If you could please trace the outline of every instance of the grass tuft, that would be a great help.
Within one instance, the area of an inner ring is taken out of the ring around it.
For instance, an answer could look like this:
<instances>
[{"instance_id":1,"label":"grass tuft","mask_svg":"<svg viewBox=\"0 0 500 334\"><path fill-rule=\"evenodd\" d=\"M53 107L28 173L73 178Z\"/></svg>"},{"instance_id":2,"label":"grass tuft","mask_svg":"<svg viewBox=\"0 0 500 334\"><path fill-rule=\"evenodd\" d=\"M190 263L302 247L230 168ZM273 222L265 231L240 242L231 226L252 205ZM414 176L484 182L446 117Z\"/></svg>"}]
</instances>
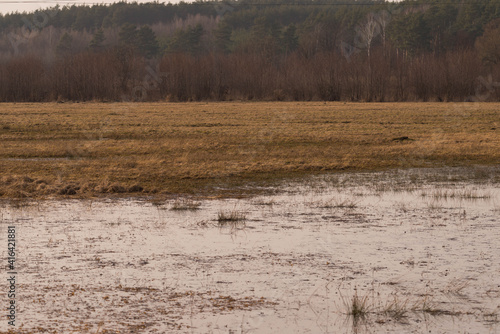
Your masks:
<instances>
[{"instance_id":1,"label":"grass tuft","mask_svg":"<svg viewBox=\"0 0 500 334\"><path fill-rule=\"evenodd\" d=\"M217 220L220 226L242 222L246 221L246 217L245 213L236 210L233 210L229 211L219 211L218 214Z\"/></svg>"},{"instance_id":2,"label":"grass tuft","mask_svg":"<svg viewBox=\"0 0 500 334\"><path fill-rule=\"evenodd\" d=\"M170 210L175 211L192 211L199 210L201 205L201 202L194 201L190 199L181 199L173 202L172 207L171 205Z\"/></svg>"},{"instance_id":3,"label":"grass tuft","mask_svg":"<svg viewBox=\"0 0 500 334\"><path fill-rule=\"evenodd\" d=\"M436 199L463 199L470 200L483 199L487 199L491 198L491 194L487 192L483 193L478 192L470 189L464 189L458 190L436 190L430 193L424 192L420 193L422 197L430 197Z\"/></svg>"},{"instance_id":4,"label":"grass tuft","mask_svg":"<svg viewBox=\"0 0 500 334\"><path fill-rule=\"evenodd\" d=\"M469 280L463 279L452 279L445 288L443 292L446 294L449 294L459 296L464 296L463 290L469 286L470 282Z\"/></svg>"},{"instance_id":5,"label":"grass tuft","mask_svg":"<svg viewBox=\"0 0 500 334\"><path fill-rule=\"evenodd\" d=\"M317 207L324 209L354 209L358 206L357 202L351 199L342 199L336 198L325 202L321 202L317 204Z\"/></svg>"},{"instance_id":6,"label":"grass tuft","mask_svg":"<svg viewBox=\"0 0 500 334\"><path fill-rule=\"evenodd\" d=\"M382 313L398 321L399 321L407 316L408 310L408 300L400 301L395 295L393 299L393 300L387 303L387 304L384 308Z\"/></svg>"},{"instance_id":7,"label":"grass tuft","mask_svg":"<svg viewBox=\"0 0 500 334\"><path fill-rule=\"evenodd\" d=\"M357 323L361 320L365 318L370 311L370 306L368 302L368 294L362 297L358 295L357 289L355 289L355 292L351 299L343 296L340 292L340 296L345 308L347 315L352 316L355 323Z\"/></svg>"},{"instance_id":8,"label":"grass tuft","mask_svg":"<svg viewBox=\"0 0 500 334\"><path fill-rule=\"evenodd\" d=\"M360 318L361 317L365 317L368 313L368 296L360 297L356 291L354 297L353 295L352 301L350 307L350 314L354 317Z\"/></svg>"}]
</instances>

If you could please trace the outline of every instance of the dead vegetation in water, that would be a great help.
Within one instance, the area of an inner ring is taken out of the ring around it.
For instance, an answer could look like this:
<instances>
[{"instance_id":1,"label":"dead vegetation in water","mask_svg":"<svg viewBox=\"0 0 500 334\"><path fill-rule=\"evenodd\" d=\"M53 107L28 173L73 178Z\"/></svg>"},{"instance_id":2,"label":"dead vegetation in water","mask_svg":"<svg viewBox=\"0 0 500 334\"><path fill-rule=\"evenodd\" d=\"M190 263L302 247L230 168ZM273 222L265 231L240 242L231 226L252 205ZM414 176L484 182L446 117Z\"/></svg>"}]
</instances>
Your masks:
<instances>
[{"instance_id":1,"label":"dead vegetation in water","mask_svg":"<svg viewBox=\"0 0 500 334\"><path fill-rule=\"evenodd\" d=\"M450 309L446 308L447 304L437 301L437 291L430 291L412 296L402 296L396 293L388 295L384 300L380 293L378 293L372 289L363 295L359 293L357 288L355 288L353 294L349 296L338 289L341 303L341 312L351 318L353 323L354 328L366 323L370 320L376 319L375 322L381 324L391 321L406 323L409 316L412 315L450 316L458 316L478 312ZM441 291L444 295L453 294L460 296L464 296L461 291L468 286L468 281L464 279L456 279L451 281L445 289ZM485 312L484 317L490 316L488 312Z\"/></svg>"},{"instance_id":2,"label":"dead vegetation in water","mask_svg":"<svg viewBox=\"0 0 500 334\"><path fill-rule=\"evenodd\" d=\"M447 285L443 291L443 293L448 294L459 296L463 296L465 295L463 290L467 288L470 284L470 280L466 279L459 279L455 278L457 279L452 279Z\"/></svg>"},{"instance_id":3,"label":"dead vegetation in water","mask_svg":"<svg viewBox=\"0 0 500 334\"><path fill-rule=\"evenodd\" d=\"M225 211L223 210L219 211L217 215L217 221L219 225L220 226L233 225L241 223L244 223L246 220L246 214L243 212L234 209L232 210Z\"/></svg>"},{"instance_id":4,"label":"dead vegetation in water","mask_svg":"<svg viewBox=\"0 0 500 334\"><path fill-rule=\"evenodd\" d=\"M318 208L327 209L353 209L357 208L358 204L358 202L352 199L346 198L335 198L328 201L318 203Z\"/></svg>"},{"instance_id":5,"label":"dead vegetation in water","mask_svg":"<svg viewBox=\"0 0 500 334\"><path fill-rule=\"evenodd\" d=\"M170 210L175 211L194 211L199 210L201 206L201 202L195 201L191 199L187 199L185 198L183 199L178 199L173 202L170 208Z\"/></svg>"},{"instance_id":6,"label":"dead vegetation in water","mask_svg":"<svg viewBox=\"0 0 500 334\"><path fill-rule=\"evenodd\" d=\"M69 326L63 331L57 322L45 322L40 326L25 330L21 329L15 333L31 334L38 333L123 333L140 333L152 328L156 323L150 319L161 319L162 329L169 331L189 330L189 326L182 321L182 315L186 310L198 314L230 314L237 311L249 311L275 307L278 303L268 298L257 296L234 296L210 290L201 292L189 290L185 291L171 288L160 289L146 286L128 286L120 284L115 286L97 287L81 286L77 284L70 285L58 285L41 289L39 298L32 302L44 305L45 301L41 294L55 295L54 291L64 295L71 307L79 310L80 316L75 318L75 314L70 312L64 312L61 316ZM94 319L88 319L85 315L94 310L93 305L89 304L87 300L91 300L99 307L108 307L113 309L113 318L106 322L96 323ZM130 313L131 305L141 310L141 317L133 317ZM11 330L4 333L13 333Z\"/></svg>"},{"instance_id":7,"label":"dead vegetation in water","mask_svg":"<svg viewBox=\"0 0 500 334\"><path fill-rule=\"evenodd\" d=\"M494 206L495 207L491 210L495 212L500 212L500 203L495 203Z\"/></svg>"},{"instance_id":8,"label":"dead vegetation in water","mask_svg":"<svg viewBox=\"0 0 500 334\"><path fill-rule=\"evenodd\" d=\"M252 202L255 205L259 206L263 206L272 207L277 204L277 201L274 199L268 199L270 200L262 199L257 199Z\"/></svg>"},{"instance_id":9,"label":"dead vegetation in water","mask_svg":"<svg viewBox=\"0 0 500 334\"><path fill-rule=\"evenodd\" d=\"M106 104L92 103L2 104L0 126L0 171L0 198L14 198L148 196L194 193L211 196L250 192L243 185L256 182L267 186L273 181L294 176L331 171L365 171L395 168L496 164L500 159L500 131L492 130L500 117L500 108L494 103L475 105L476 109L469 111L469 105L463 105L464 111L454 105L438 103L363 103L286 102L226 103L126 103ZM477 178L499 178L477 170ZM406 136L414 140L393 141Z\"/></svg>"},{"instance_id":10,"label":"dead vegetation in water","mask_svg":"<svg viewBox=\"0 0 500 334\"><path fill-rule=\"evenodd\" d=\"M374 311L372 306L369 302L369 298L368 294L363 296L359 296L356 288L354 294L351 298L344 298L341 293L341 298L345 308L346 314L353 317L355 322L357 322L361 319L363 319L370 313Z\"/></svg>"},{"instance_id":11,"label":"dead vegetation in water","mask_svg":"<svg viewBox=\"0 0 500 334\"><path fill-rule=\"evenodd\" d=\"M437 212L442 211L444 207L442 203L438 200L434 199L432 201L428 201L426 207L427 205L427 209L431 212Z\"/></svg>"},{"instance_id":12,"label":"dead vegetation in water","mask_svg":"<svg viewBox=\"0 0 500 334\"><path fill-rule=\"evenodd\" d=\"M409 299L407 298L403 299L399 299L398 296L393 296L391 300L390 298L383 307L381 313L389 318L393 319L397 321L401 321L407 317L409 310Z\"/></svg>"},{"instance_id":13,"label":"dead vegetation in water","mask_svg":"<svg viewBox=\"0 0 500 334\"><path fill-rule=\"evenodd\" d=\"M459 189L447 190L440 189L430 192L423 191L421 194L422 197L428 197L436 199L463 199L468 200L487 199L491 198L491 194L487 192L480 192L476 190L468 189Z\"/></svg>"}]
</instances>

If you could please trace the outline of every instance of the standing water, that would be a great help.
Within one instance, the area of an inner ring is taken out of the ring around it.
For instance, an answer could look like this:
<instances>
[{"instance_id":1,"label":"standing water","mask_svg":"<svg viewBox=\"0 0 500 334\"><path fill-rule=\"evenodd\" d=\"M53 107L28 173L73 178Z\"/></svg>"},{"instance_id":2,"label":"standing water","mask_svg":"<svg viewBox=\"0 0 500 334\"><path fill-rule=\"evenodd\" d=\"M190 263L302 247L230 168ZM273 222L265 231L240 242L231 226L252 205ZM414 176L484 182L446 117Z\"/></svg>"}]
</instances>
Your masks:
<instances>
[{"instance_id":1,"label":"standing water","mask_svg":"<svg viewBox=\"0 0 500 334\"><path fill-rule=\"evenodd\" d=\"M500 188L497 172L480 181L467 181L470 170L440 169L358 174L338 174L312 177L283 184L270 195L246 199L202 200L179 199L160 203L137 199L44 201L16 204L2 203L0 216L4 236L8 226L16 226L17 254L16 333L340 333L495 333L500 331ZM1 321L0 332L8 331L7 321ZM7 290L7 281L2 277L3 292Z\"/></svg>"}]
</instances>

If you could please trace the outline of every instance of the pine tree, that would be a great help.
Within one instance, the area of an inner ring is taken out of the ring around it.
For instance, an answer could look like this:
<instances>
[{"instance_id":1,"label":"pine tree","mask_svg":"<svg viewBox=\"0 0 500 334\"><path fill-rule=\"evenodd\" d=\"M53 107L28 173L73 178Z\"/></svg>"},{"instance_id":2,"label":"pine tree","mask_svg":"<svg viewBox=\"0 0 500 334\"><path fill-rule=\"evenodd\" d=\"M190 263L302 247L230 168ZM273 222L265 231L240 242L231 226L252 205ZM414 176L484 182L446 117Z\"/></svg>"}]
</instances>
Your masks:
<instances>
[{"instance_id":1,"label":"pine tree","mask_svg":"<svg viewBox=\"0 0 500 334\"><path fill-rule=\"evenodd\" d=\"M66 31L60 39L56 47L56 53L61 56L70 53L72 49L73 37L67 32Z\"/></svg>"},{"instance_id":2,"label":"pine tree","mask_svg":"<svg viewBox=\"0 0 500 334\"><path fill-rule=\"evenodd\" d=\"M286 28L283 32L282 42L284 49L285 53L293 52L298 46L298 37L296 34L296 28L294 24L292 24Z\"/></svg>"},{"instance_id":3,"label":"pine tree","mask_svg":"<svg viewBox=\"0 0 500 334\"><path fill-rule=\"evenodd\" d=\"M476 43L476 47L479 52L479 54L484 63L491 65L500 63L500 18L489 23L486 27L483 35L477 39Z\"/></svg>"},{"instance_id":4,"label":"pine tree","mask_svg":"<svg viewBox=\"0 0 500 334\"><path fill-rule=\"evenodd\" d=\"M188 29L188 33L187 35L189 52L193 54L198 54L201 50L201 39L203 35L203 28L200 23L195 26L195 27Z\"/></svg>"},{"instance_id":5,"label":"pine tree","mask_svg":"<svg viewBox=\"0 0 500 334\"><path fill-rule=\"evenodd\" d=\"M412 14L410 15L403 15L393 20L390 25L389 35L395 46L399 49L405 50L411 54L415 54L419 51L428 49L430 45L430 39L429 30L423 18L422 14Z\"/></svg>"},{"instance_id":6,"label":"pine tree","mask_svg":"<svg viewBox=\"0 0 500 334\"><path fill-rule=\"evenodd\" d=\"M127 23L122 26L120 31L119 34L119 42L123 45L129 47L134 48L137 46L138 38L138 33L136 25Z\"/></svg>"},{"instance_id":7,"label":"pine tree","mask_svg":"<svg viewBox=\"0 0 500 334\"><path fill-rule=\"evenodd\" d=\"M141 27L137 34L138 43L137 46L139 52L148 58L150 58L158 54L160 48L155 34L151 28L151 27L145 25Z\"/></svg>"},{"instance_id":8,"label":"pine tree","mask_svg":"<svg viewBox=\"0 0 500 334\"><path fill-rule=\"evenodd\" d=\"M188 27L187 30L178 30L170 41L169 43L168 50L171 52L184 52L189 53L193 55L198 54L201 50L201 39L203 35L203 27L199 24L194 27Z\"/></svg>"},{"instance_id":9,"label":"pine tree","mask_svg":"<svg viewBox=\"0 0 500 334\"><path fill-rule=\"evenodd\" d=\"M228 52L230 49L231 42L232 28L227 22L223 21L218 24L218 27L214 30L215 39L215 43L217 51Z\"/></svg>"},{"instance_id":10,"label":"pine tree","mask_svg":"<svg viewBox=\"0 0 500 334\"><path fill-rule=\"evenodd\" d=\"M105 39L103 31L101 27L94 35L93 38L90 42L89 44L89 48L93 51L98 51L103 49L103 43Z\"/></svg>"}]
</instances>

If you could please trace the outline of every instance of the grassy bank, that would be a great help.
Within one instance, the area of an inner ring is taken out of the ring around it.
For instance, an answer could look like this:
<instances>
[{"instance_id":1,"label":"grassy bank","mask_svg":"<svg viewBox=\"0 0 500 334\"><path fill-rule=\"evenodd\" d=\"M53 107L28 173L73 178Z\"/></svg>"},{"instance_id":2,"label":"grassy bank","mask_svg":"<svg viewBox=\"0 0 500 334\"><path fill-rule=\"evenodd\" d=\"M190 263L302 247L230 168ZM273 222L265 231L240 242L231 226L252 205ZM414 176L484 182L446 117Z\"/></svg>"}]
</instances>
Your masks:
<instances>
[{"instance_id":1,"label":"grassy bank","mask_svg":"<svg viewBox=\"0 0 500 334\"><path fill-rule=\"evenodd\" d=\"M5 198L67 196L80 197L95 196L193 193L198 195L215 196L231 193L235 187L251 183L264 184L291 176L327 171L350 170L378 170L390 168L484 165L500 163L500 104L478 103L326 103L322 102L300 103L293 102L253 103L226 102L222 103L187 103L103 104L99 103L35 104L0 104L0 196Z\"/></svg>"}]
</instances>

